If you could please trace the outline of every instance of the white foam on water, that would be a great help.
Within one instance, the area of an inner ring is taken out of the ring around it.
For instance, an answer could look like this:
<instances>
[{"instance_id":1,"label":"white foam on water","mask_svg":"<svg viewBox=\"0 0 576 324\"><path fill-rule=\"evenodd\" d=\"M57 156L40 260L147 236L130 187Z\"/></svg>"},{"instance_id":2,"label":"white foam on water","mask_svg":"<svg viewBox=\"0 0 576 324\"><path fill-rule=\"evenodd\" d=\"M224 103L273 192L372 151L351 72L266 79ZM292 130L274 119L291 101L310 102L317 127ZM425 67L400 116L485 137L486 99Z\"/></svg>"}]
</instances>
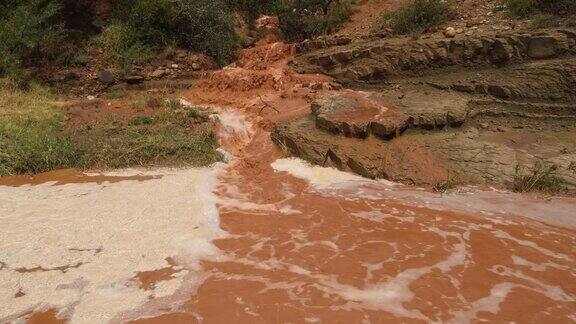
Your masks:
<instances>
[{"instance_id":1,"label":"white foam on water","mask_svg":"<svg viewBox=\"0 0 576 324\"><path fill-rule=\"evenodd\" d=\"M184 278L201 280L199 259L219 256L220 251L210 242L222 235L213 190L216 185L218 172L223 167L219 165L211 168L195 169L161 169L146 171L127 170L111 172L105 175L161 175L161 177L143 181L123 181L115 183L83 183L55 186L50 183L33 186L12 187L0 186L0 259L5 265L0 271L0 320L13 318L27 311L54 308L60 309L75 323L109 322L116 314L137 308L155 297L169 296L182 287ZM143 290L135 276L139 271L151 271L168 267L167 257L172 257L188 266L172 279L157 283L154 289ZM17 272L18 269L34 269L40 267L50 271ZM26 295L15 298L19 290Z\"/></svg>"},{"instance_id":2,"label":"white foam on water","mask_svg":"<svg viewBox=\"0 0 576 324\"><path fill-rule=\"evenodd\" d=\"M442 211L453 211L458 212L480 214L495 222L501 222L500 215L513 215L525 217L552 225L568 228L576 228L576 219L574 211L576 207L576 200L564 198L555 198L551 201L536 199L519 194L498 190L483 191L471 188L462 192L446 195L442 195L415 188L407 187L385 180L371 180L332 168L315 166L296 158L278 159L271 164L274 170L287 172L297 178L305 180L315 189L319 190L324 194L345 196L349 200L360 199L364 200L395 199L414 206Z\"/></svg>"},{"instance_id":3,"label":"white foam on water","mask_svg":"<svg viewBox=\"0 0 576 324\"><path fill-rule=\"evenodd\" d=\"M498 314L502 302L506 299L508 295L517 285L510 283L501 283L492 287L489 295L475 301L465 310L455 313L452 319L447 322L450 323L459 324L468 323L472 323L476 318L477 313L482 312L488 312L494 314Z\"/></svg>"},{"instance_id":4,"label":"white foam on water","mask_svg":"<svg viewBox=\"0 0 576 324\"><path fill-rule=\"evenodd\" d=\"M218 113L217 117L223 129L224 130L218 134L225 139L227 139L234 135L247 142L250 138L253 132L252 124L246 119L244 115L232 110L225 110L221 109Z\"/></svg>"},{"instance_id":5,"label":"white foam on water","mask_svg":"<svg viewBox=\"0 0 576 324\"><path fill-rule=\"evenodd\" d=\"M371 285L367 279L367 285L363 288L341 283L336 276L319 273L309 270L298 265L286 263L282 260L272 258L265 261L245 258L234 261L260 269L285 269L293 273L313 280L315 282L303 281L296 281L276 283L274 287L267 281L264 291L274 289L278 287L288 289L305 284L315 288L329 295L338 295L348 303L338 306L331 306L334 310L338 309L347 310L355 309L366 310L382 310L399 317L403 317L427 320L429 319L418 310L405 308L405 304L414 298L414 293L410 288L412 284L423 276L437 270L448 274L454 267L464 264L467 256L466 244L458 234L451 234L461 241L454 245L450 254L444 259L435 264L424 267L406 269L395 276ZM368 270L374 271L380 268L382 264L367 265ZM259 278L249 279L245 277L243 279L263 281L265 279Z\"/></svg>"},{"instance_id":6,"label":"white foam on water","mask_svg":"<svg viewBox=\"0 0 576 324\"><path fill-rule=\"evenodd\" d=\"M271 165L276 172L287 172L295 177L309 182L311 186L317 189L335 189L349 186L353 186L365 183L376 182L350 173L340 171L334 168L315 166L309 164L301 159L293 158L285 158L274 161Z\"/></svg>"},{"instance_id":7,"label":"white foam on water","mask_svg":"<svg viewBox=\"0 0 576 324\"><path fill-rule=\"evenodd\" d=\"M519 256L513 254L512 259L513 263L516 265L524 266L529 267L531 271L541 272L546 271L548 267L563 270L570 270L570 266L564 266L554 263L550 262L540 263L535 263L527 260Z\"/></svg>"},{"instance_id":8,"label":"white foam on water","mask_svg":"<svg viewBox=\"0 0 576 324\"><path fill-rule=\"evenodd\" d=\"M567 255L560 253L554 252L540 246L533 241L518 239L514 237L508 233L501 230L497 230L492 232L495 237L502 239L510 240L515 242L520 245L532 248L545 255L555 259L559 259L571 262L574 262L573 258Z\"/></svg>"}]
</instances>

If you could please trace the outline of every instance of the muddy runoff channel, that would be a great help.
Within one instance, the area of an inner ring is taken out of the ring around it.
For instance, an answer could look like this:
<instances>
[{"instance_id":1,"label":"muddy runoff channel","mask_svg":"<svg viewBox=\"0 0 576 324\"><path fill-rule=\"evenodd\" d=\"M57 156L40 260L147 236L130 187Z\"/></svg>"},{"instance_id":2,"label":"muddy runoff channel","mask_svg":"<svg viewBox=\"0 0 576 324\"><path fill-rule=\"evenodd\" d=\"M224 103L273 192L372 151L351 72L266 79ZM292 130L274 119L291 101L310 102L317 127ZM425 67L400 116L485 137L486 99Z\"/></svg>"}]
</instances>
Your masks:
<instances>
[{"instance_id":1,"label":"muddy runoff channel","mask_svg":"<svg viewBox=\"0 0 576 324\"><path fill-rule=\"evenodd\" d=\"M566 323L576 321L576 203L568 198L545 200L493 190L468 189L464 192L444 196L425 190L380 180L369 180L333 169L309 165L297 159L284 157L270 139L268 128L259 115L246 109L211 107L219 111L219 137L228 162L201 169L122 170L100 174L57 172L0 186L0 322L74 323L135 322L154 323L197 322L216 323L249 322L275 323L282 322L305 323L328 322L354 323L441 322L464 323L479 321L500 322ZM289 104L280 106L275 118L285 118L293 113Z\"/></svg>"}]
</instances>

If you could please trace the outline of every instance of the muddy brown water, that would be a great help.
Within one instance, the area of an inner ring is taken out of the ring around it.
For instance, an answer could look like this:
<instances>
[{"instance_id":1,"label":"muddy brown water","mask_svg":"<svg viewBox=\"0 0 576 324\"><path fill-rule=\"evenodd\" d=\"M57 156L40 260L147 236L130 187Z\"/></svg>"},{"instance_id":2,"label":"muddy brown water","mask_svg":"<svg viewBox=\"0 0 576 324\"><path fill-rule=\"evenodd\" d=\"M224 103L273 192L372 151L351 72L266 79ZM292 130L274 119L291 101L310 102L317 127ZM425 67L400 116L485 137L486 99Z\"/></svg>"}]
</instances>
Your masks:
<instances>
[{"instance_id":1,"label":"muddy brown water","mask_svg":"<svg viewBox=\"0 0 576 324\"><path fill-rule=\"evenodd\" d=\"M219 250L217 254L200 256L200 268L188 261L196 255L186 249L165 257L164 266L133 269L133 277L99 289L112 289L121 302L125 287L132 287L128 296L155 289L177 277L179 287L167 294L149 295L129 309L119 308L105 321L155 323L285 323L401 323L436 322L465 323L482 321L498 323L571 323L576 321L576 229L570 221L570 209L576 210L576 203L571 200L548 203L521 196L493 193L501 200L489 198L471 207L474 193L447 200L426 191L383 182L369 181L331 169L310 167L296 160L284 158L270 140L269 133L252 121L241 118L236 114L222 117L224 126L220 131L223 146L233 158L227 166L219 166L218 181L215 187L219 226L224 232L212 242ZM105 318L85 310L81 318L73 317L93 295L80 293L66 308L38 302L22 315L7 314L6 321L24 320L33 323L54 323L59 321L100 322ZM158 170L156 175L133 176L101 175L89 181L105 181L107 186L126 185L125 194L130 196L132 187L171 178ZM66 173L47 175L50 180L74 186L74 180L85 181L84 177ZM63 284L86 265L60 273ZM40 176L26 184L28 189L48 181ZM164 217L162 212L153 210L139 217ZM550 221L557 213L569 221ZM2 184L23 185L20 181L7 180ZM193 233L202 224L183 230ZM104 246L99 256L115 246ZM8 263L0 272L12 271ZM539 218L535 211L549 213ZM174 234L168 231L157 238ZM157 242L142 240L152 246ZM200 244L192 240L185 244Z\"/></svg>"}]
</instances>

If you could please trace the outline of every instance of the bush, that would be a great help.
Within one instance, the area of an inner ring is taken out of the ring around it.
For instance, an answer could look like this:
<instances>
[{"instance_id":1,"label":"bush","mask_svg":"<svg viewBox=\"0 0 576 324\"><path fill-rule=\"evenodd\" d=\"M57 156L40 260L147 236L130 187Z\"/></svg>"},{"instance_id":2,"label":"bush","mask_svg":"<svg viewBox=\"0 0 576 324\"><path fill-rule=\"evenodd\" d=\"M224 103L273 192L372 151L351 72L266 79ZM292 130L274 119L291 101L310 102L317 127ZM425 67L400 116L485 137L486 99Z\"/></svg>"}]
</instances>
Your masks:
<instances>
[{"instance_id":1,"label":"bush","mask_svg":"<svg viewBox=\"0 0 576 324\"><path fill-rule=\"evenodd\" d=\"M447 1L439 0L410 0L409 2L395 10L384 15L375 27L376 31L385 28L391 28L395 34L421 33L432 27L438 26L450 19L453 15L453 9Z\"/></svg>"},{"instance_id":2,"label":"bush","mask_svg":"<svg viewBox=\"0 0 576 324\"><path fill-rule=\"evenodd\" d=\"M233 59L237 44L231 11L222 0L125 0L116 7L111 23L104 31L100 38L101 43L110 50L112 59L121 64L145 60L171 46L175 46L200 51L212 56L220 64L228 63Z\"/></svg>"},{"instance_id":3,"label":"bush","mask_svg":"<svg viewBox=\"0 0 576 324\"><path fill-rule=\"evenodd\" d=\"M274 9L280 20L280 27L286 38L292 41L298 41L315 36L334 32L339 27L350 18L353 12L355 1L347 0L279 0Z\"/></svg>"},{"instance_id":4,"label":"bush","mask_svg":"<svg viewBox=\"0 0 576 324\"><path fill-rule=\"evenodd\" d=\"M247 20L249 24L252 24L260 15L265 14L273 14L277 6L279 1L275 0L227 0L227 5L232 9L242 14Z\"/></svg>"},{"instance_id":5,"label":"bush","mask_svg":"<svg viewBox=\"0 0 576 324\"><path fill-rule=\"evenodd\" d=\"M539 11L542 12L554 14L557 14L561 11L576 13L576 1L572 0L505 0L505 3L510 13L514 16L525 16Z\"/></svg>"},{"instance_id":6,"label":"bush","mask_svg":"<svg viewBox=\"0 0 576 324\"><path fill-rule=\"evenodd\" d=\"M61 8L58 1L54 0L47 1L41 0L34 0L16 1L12 0L0 4L0 75L7 75L21 83L27 80L21 74L21 68L25 66L31 66L34 61L40 59L45 51L62 39L63 35L63 31L62 26L54 21Z\"/></svg>"},{"instance_id":7,"label":"bush","mask_svg":"<svg viewBox=\"0 0 576 324\"><path fill-rule=\"evenodd\" d=\"M558 175L558 165L550 164L538 161L529 170L518 165L516 166L512 189L516 192L520 192L520 193L536 191L551 194L557 194L565 191L566 189L564 182Z\"/></svg>"}]
</instances>

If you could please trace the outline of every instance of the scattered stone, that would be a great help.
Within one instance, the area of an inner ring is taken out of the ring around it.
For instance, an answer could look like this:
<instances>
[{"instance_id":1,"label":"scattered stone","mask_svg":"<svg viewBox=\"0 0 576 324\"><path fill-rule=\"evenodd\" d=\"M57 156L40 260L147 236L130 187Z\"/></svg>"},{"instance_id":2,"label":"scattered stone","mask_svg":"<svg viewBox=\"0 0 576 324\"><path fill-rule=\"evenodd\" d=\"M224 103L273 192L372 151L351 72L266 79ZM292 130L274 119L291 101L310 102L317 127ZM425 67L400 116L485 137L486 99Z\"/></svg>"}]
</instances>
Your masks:
<instances>
[{"instance_id":1,"label":"scattered stone","mask_svg":"<svg viewBox=\"0 0 576 324\"><path fill-rule=\"evenodd\" d=\"M187 52L183 50L179 50L176 52L176 56L178 59L182 59L186 58L187 54Z\"/></svg>"},{"instance_id":2,"label":"scattered stone","mask_svg":"<svg viewBox=\"0 0 576 324\"><path fill-rule=\"evenodd\" d=\"M160 78L166 75L166 70L162 69L158 69L153 72L152 72L151 76L154 78Z\"/></svg>"},{"instance_id":3,"label":"scattered stone","mask_svg":"<svg viewBox=\"0 0 576 324\"><path fill-rule=\"evenodd\" d=\"M201 69L201 65L199 63L195 62L193 63L192 64L192 69L195 71L197 71Z\"/></svg>"},{"instance_id":4,"label":"scattered stone","mask_svg":"<svg viewBox=\"0 0 576 324\"><path fill-rule=\"evenodd\" d=\"M471 27L476 26L482 24L482 20L481 20L478 18L472 18L466 22L466 27Z\"/></svg>"},{"instance_id":5,"label":"scattered stone","mask_svg":"<svg viewBox=\"0 0 576 324\"><path fill-rule=\"evenodd\" d=\"M272 16L262 16L255 21L255 25L256 29L277 29L279 26L279 21L278 17Z\"/></svg>"},{"instance_id":6,"label":"scattered stone","mask_svg":"<svg viewBox=\"0 0 576 324\"><path fill-rule=\"evenodd\" d=\"M143 82L145 78L139 75L131 75L124 78L124 81L129 84L138 84Z\"/></svg>"},{"instance_id":7,"label":"scattered stone","mask_svg":"<svg viewBox=\"0 0 576 324\"><path fill-rule=\"evenodd\" d=\"M70 81L74 81L79 79L79 75L72 71L69 71L63 76L62 81L66 82Z\"/></svg>"},{"instance_id":8,"label":"scattered stone","mask_svg":"<svg viewBox=\"0 0 576 324\"><path fill-rule=\"evenodd\" d=\"M486 123L479 123L478 126L481 130L482 129L486 130L490 128L490 126Z\"/></svg>"},{"instance_id":9,"label":"scattered stone","mask_svg":"<svg viewBox=\"0 0 576 324\"><path fill-rule=\"evenodd\" d=\"M98 75L98 80L102 83L106 85L111 85L115 84L116 80L114 76L111 72L107 70L102 70Z\"/></svg>"},{"instance_id":10,"label":"scattered stone","mask_svg":"<svg viewBox=\"0 0 576 324\"><path fill-rule=\"evenodd\" d=\"M447 27L444 32L445 37L450 38L451 38L455 37L457 33L456 31L457 30L452 27Z\"/></svg>"},{"instance_id":11,"label":"scattered stone","mask_svg":"<svg viewBox=\"0 0 576 324\"><path fill-rule=\"evenodd\" d=\"M330 85L330 87L334 90L342 90L343 88L342 84L336 82L332 82Z\"/></svg>"},{"instance_id":12,"label":"scattered stone","mask_svg":"<svg viewBox=\"0 0 576 324\"><path fill-rule=\"evenodd\" d=\"M96 99L96 97L92 95L88 95L87 98L87 100L92 101Z\"/></svg>"},{"instance_id":13,"label":"scattered stone","mask_svg":"<svg viewBox=\"0 0 576 324\"><path fill-rule=\"evenodd\" d=\"M316 90L322 90L323 88L323 84L319 82L314 82L309 85L310 90L311 89Z\"/></svg>"},{"instance_id":14,"label":"scattered stone","mask_svg":"<svg viewBox=\"0 0 576 324\"><path fill-rule=\"evenodd\" d=\"M176 69L180 68L179 67L179 65L177 64L171 64L171 68Z\"/></svg>"}]
</instances>

